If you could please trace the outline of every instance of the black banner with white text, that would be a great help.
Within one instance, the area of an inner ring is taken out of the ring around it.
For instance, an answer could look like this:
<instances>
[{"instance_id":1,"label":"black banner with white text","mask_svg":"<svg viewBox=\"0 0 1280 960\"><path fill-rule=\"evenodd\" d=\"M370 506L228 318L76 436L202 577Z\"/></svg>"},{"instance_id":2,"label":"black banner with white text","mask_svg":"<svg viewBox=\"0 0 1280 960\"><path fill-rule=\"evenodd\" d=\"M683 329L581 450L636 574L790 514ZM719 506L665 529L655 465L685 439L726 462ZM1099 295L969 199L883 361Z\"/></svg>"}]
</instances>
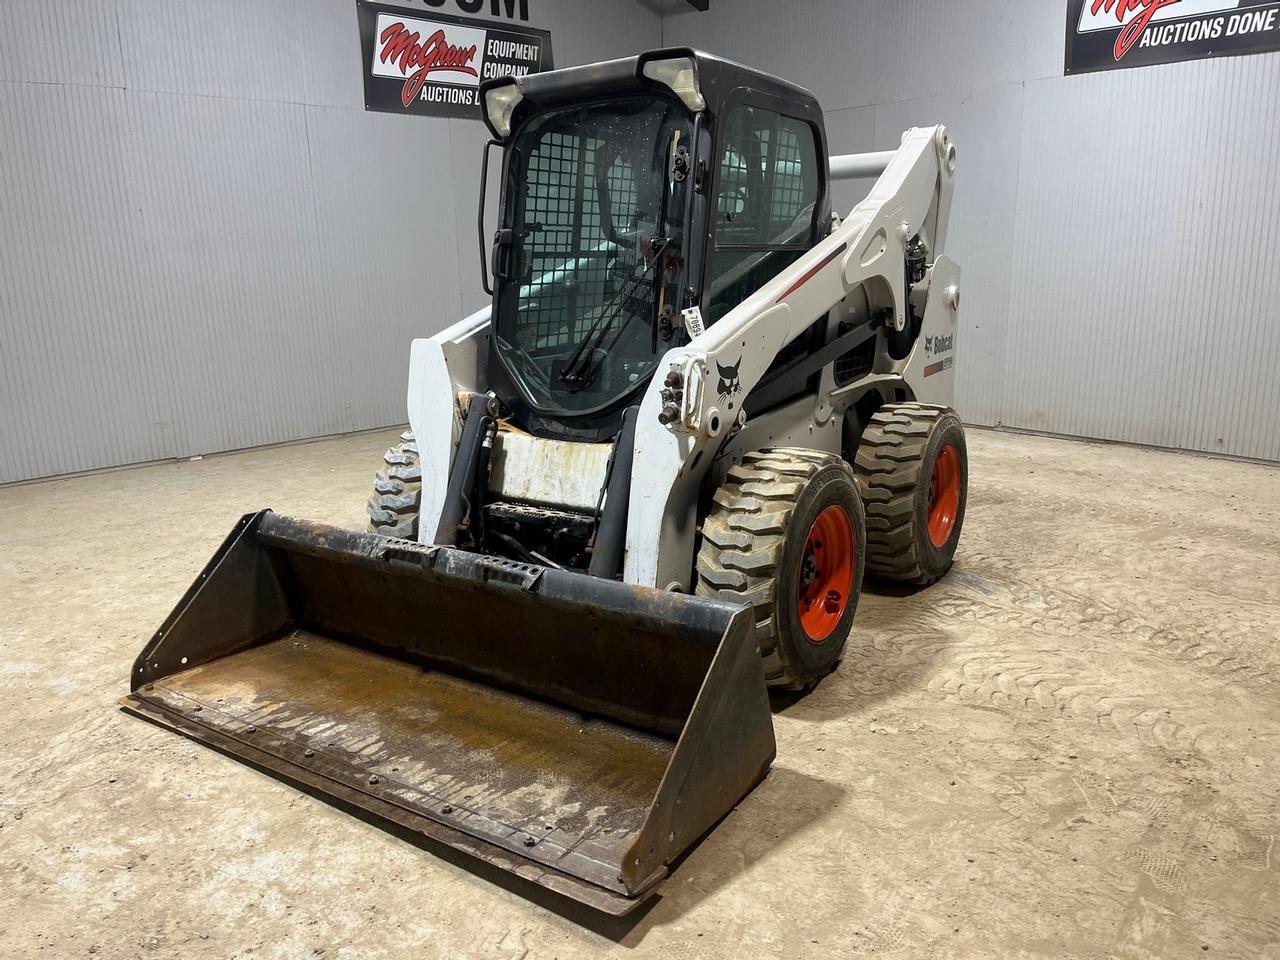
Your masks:
<instances>
[{"instance_id":1,"label":"black banner with white text","mask_svg":"<svg viewBox=\"0 0 1280 960\"><path fill-rule=\"evenodd\" d=\"M521 76L553 69L551 32L519 25L467 18L356 0L363 61L365 104L367 110L404 114L480 118L479 84L488 79L510 75Z\"/></svg>"},{"instance_id":2,"label":"black banner with white text","mask_svg":"<svg viewBox=\"0 0 1280 960\"><path fill-rule=\"evenodd\" d=\"M1067 0L1065 72L1071 74L1126 68L1205 58L1259 53L1280 49L1280 0Z\"/></svg>"}]
</instances>

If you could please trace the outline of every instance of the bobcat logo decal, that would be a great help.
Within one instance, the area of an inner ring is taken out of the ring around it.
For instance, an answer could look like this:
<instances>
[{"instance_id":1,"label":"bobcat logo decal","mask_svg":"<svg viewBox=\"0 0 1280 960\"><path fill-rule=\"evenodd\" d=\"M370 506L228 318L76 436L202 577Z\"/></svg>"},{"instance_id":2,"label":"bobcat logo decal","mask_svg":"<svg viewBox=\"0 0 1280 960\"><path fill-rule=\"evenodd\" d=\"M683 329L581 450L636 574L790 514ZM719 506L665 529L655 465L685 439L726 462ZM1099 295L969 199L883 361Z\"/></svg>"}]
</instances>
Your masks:
<instances>
[{"instance_id":1,"label":"bobcat logo decal","mask_svg":"<svg viewBox=\"0 0 1280 960\"><path fill-rule=\"evenodd\" d=\"M953 336L949 335L947 336L938 335L934 336L925 336L925 342L926 354L940 354L952 350L954 341Z\"/></svg>"},{"instance_id":2,"label":"bobcat logo decal","mask_svg":"<svg viewBox=\"0 0 1280 960\"><path fill-rule=\"evenodd\" d=\"M741 364L741 358L732 366L727 366L717 361L716 365L719 374L718 395L721 402L726 404L741 392L741 384L738 372Z\"/></svg>"}]
</instances>

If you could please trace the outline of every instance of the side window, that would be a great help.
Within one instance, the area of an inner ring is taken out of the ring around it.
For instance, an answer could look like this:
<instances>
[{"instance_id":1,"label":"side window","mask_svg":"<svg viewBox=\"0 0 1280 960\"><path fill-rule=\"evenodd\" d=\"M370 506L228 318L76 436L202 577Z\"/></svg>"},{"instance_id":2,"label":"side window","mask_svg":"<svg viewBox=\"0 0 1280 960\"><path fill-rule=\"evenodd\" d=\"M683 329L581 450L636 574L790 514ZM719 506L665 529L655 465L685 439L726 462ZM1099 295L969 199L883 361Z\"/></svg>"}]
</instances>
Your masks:
<instances>
[{"instance_id":1,"label":"side window","mask_svg":"<svg viewBox=\"0 0 1280 960\"><path fill-rule=\"evenodd\" d=\"M714 323L812 246L819 182L815 134L809 123L757 107L739 106L728 115L719 167L719 176L713 211L713 247L709 259L702 311L708 323Z\"/></svg>"}]
</instances>

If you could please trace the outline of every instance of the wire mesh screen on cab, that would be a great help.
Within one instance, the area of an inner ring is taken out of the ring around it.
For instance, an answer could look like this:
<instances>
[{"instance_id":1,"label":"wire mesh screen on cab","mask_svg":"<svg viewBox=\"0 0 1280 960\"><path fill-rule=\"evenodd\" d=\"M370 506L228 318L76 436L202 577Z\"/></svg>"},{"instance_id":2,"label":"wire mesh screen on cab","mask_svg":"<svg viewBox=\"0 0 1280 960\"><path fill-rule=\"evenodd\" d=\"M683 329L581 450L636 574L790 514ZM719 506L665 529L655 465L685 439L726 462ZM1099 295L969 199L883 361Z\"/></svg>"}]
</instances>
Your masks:
<instances>
[{"instance_id":1,"label":"wire mesh screen on cab","mask_svg":"<svg viewBox=\"0 0 1280 960\"><path fill-rule=\"evenodd\" d=\"M678 276L683 191L674 188L668 174L674 152L688 137L689 119L678 106L655 96L617 98L553 111L529 120L512 143L511 175L516 185L510 219L515 255L509 258L513 267L498 291L497 353L529 402L539 410L572 413L597 409L643 383L665 345L656 332L660 295Z\"/></svg>"},{"instance_id":2,"label":"wire mesh screen on cab","mask_svg":"<svg viewBox=\"0 0 1280 960\"><path fill-rule=\"evenodd\" d=\"M603 143L599 136L550 131L540 139L529 158L524 209L525 229L531 231L524 242L532 276L521 292L518 327L520 341L533 349L576 343L591 318L575 307L603 302L608 274L608 260L600 255L607 239L601 215L600 194L594 183L588 185ZM612 215L626 217L635 211L635 186L630 158L618 154L608 164L604 174Z\"/></svg>"},{"instance_id":3,"label":"wire mesh screen on cab","mask_svg":"<svg viewBox=\"0 0 1280 960\"><path fill-rule=\"evenodd\" d=\"M719 163L714 212L714 246L709 259L703 312L708 323L714 323L801 255L813 243L815 210L819 185L815 132L807 122L758 107L738 106L729 114Z\"/></svg>"}]
</instances>

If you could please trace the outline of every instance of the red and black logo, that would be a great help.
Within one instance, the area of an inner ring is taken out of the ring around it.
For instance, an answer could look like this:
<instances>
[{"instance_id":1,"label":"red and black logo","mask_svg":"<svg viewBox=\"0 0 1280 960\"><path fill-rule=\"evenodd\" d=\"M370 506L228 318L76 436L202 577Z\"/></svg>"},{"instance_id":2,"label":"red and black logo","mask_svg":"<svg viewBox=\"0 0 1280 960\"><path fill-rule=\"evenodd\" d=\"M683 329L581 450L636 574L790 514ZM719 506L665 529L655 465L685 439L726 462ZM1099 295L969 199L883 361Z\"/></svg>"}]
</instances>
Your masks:
<instances>
[{"instance_id":1,"label":"red and black logo","mask_svg":"<svg viewBox=\"0 0 1280 960\"><path fill-rule=\"evenodd\" d=\"M387 112L480 118L479 86L483 80L505 76L523 76L553 68L550 32L542 30L356 0L363 56L366 109Z\"/></svg>"},{"instance_id":2,"label":"red and black logo","mask_svg":"<svg viewBox=\"0 0 1280 960\"><path fill-rule=\"evenodd\" d=\"M451 75L455 80L458 75L474 78L479 76L474 64L477 53L477 45L459 46L449 43L444 29L437 29L424 41L420 41L421 33L408 27L400 18L386 25L378 39L381 49L376 52L378 63L391 65L396 72L404 74L406 78L402 92L402 103L407 108L417 98L428 75L433 72L442 77Z\"/></svg>"}]
</instances>

